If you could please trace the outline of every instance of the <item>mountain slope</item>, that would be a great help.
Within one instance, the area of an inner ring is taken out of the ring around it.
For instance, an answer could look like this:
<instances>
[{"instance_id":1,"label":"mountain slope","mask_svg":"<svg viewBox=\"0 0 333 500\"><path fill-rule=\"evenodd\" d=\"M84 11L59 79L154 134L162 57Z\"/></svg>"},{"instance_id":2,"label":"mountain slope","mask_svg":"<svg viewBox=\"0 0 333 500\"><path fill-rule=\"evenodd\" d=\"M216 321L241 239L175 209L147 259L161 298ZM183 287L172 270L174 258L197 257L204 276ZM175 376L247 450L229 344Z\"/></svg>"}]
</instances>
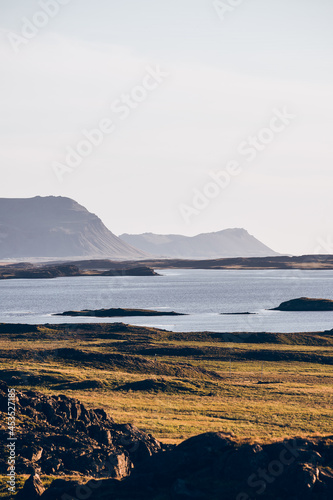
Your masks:
<instances>
[{"instance_id":1,"label":"mountain slope","mask_svg":"<svg viewBox=\"0 0 333 500\"><path fill-rule=\"evenodd\" d=\"M140 259L146 256L143 252L132 247L120 239L107 229L100 219L70 198L49 196L23 199L0 198L0 258L37 258L41 257L60 258L89 256L119 259Z\"/></svg>"},{"instance_id":2,"label":"mountain slope","mask_svg":"<svg viewBox=\"0 0 333 500\"><path fill-rule=\"evenodd\" d=\"M228 229L213 233L206 233L191 237L176 235L161 235L150 233L146 233L137 235L123 234L120 237L123 241L155 256L164 257L195 259L221 258L226 257L256 257L273 256L278 254L251 235L245 229Z\"/></svg>"}]
</instances>

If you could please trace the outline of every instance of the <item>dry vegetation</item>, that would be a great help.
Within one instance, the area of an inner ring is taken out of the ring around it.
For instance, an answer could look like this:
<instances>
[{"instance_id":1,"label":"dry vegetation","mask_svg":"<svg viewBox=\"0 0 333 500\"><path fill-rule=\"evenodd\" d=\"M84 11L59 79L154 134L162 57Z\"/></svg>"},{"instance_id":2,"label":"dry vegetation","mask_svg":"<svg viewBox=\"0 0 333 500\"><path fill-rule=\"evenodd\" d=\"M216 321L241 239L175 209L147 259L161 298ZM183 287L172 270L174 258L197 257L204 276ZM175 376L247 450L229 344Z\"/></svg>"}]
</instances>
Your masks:
<instances>
[{"instance_id":1,"label":"dry vegetation","mask_svg":"<svg viewBox=\"0 0 333 500\"><path fill-rule=\"evenodd\" d=\"M104 407L118 422L131 422L163 441L175 443L195 434L211 430L229 431L242 438L259 439L265 441L284 436L305 435L324 435L330 433L333 414L333 333L305 334L262 334L240 335L172 333L159 330L115 324L105 325L82 325L23 327L20 333L17 328L0 327L0 352L1 368L0 377L12 386L42 391L48 393L62 393L79 399L90 407Z\"/></svg>"}]
</instances>

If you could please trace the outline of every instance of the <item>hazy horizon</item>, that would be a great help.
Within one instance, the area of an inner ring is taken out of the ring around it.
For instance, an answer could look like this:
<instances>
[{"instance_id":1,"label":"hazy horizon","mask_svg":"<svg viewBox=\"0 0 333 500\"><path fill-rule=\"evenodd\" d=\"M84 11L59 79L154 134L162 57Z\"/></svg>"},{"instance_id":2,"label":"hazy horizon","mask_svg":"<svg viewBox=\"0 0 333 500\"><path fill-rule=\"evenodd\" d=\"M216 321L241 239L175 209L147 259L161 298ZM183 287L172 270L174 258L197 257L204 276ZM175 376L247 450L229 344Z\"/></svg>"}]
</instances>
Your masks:
<instances>
[{"instance_id":1,"label":"hazy horizon","mask_svg":"<svg viewBox=\"0 0 333 500\"><path fill-rule=\"evenodd\" d=\"M68 196L97 215L114 234L135 233L183 234L189 236L232 228L243 228L275 251L286 254L333 253L332 214L332 153L330 123L333 107L331 96L333 73L331 63L333 35L331 27L333 5L329 0L280 2L257 0L238 2L204 0L148 0L115 2L78 0L19 0L14 3L1 2L0 37L3 121L0 129L2 173L0 197ZM221 4L229 5L228 11L222 12Z\"/></svg>"}]
</instances>

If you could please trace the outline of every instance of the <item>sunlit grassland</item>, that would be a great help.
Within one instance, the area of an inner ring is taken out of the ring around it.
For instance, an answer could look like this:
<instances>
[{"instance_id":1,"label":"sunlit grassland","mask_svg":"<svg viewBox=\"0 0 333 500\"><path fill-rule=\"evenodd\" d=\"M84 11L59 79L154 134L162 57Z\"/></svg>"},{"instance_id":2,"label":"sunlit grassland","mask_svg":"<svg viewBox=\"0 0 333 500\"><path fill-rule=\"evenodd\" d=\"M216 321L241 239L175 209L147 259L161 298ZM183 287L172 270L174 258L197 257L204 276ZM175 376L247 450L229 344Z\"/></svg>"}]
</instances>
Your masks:
<instances>
[{"instance_id":1,"label":"sunlit grassland","mask_svg":"<svg viewBox=\"0 0 333 500\"><path fill-rule=\"evenodd\" d=\"M275 334L275 342L250 342L224 342L222 337L200 334L194 341L189 334L173 334L152 329L136 328L110 328L106 325L101 329L70 330L41 327L38 332L16 335L0 333L1 377L10 385L55 394L62 393L80 400L88 406L105 408L117 422L131 422L165 442L178 442L192 435L211 430L233 432L238 438L259 439L264 441L287 436L332 434L333 402L333 347L332 336L319 334L298 336L299 345L295 344L298 338ZM63 357L61 349L75 350L75 358ZM182 369L180 375L170 374L170 367ZM120 355L116 363L106 355ZM89 353L88 358L80 359L80 352ZM184 355L183 348L195 349Z\"/></svg>"},{"instance_id":2,"label":"sunlit grassland","mask_svg":"<svg viewBox=\"0 0 333 500\"><path fill-rule=\"evenodd\" d=\"M0 498L5 499L15 498L15 496L8 492L7 476L3 475L0 475ZM28 479L29 475L17 475L15 480L16 486L16 491L20 490L23 486L26 480ZM57 476L45 475L41 475L41 479L45 488L47 488L54 480L59 478ZM65 480L74 480L78 482L83 483L87 482L90 478L82 476L72 476L68 475Z\"/></svg>"}]
</instances>

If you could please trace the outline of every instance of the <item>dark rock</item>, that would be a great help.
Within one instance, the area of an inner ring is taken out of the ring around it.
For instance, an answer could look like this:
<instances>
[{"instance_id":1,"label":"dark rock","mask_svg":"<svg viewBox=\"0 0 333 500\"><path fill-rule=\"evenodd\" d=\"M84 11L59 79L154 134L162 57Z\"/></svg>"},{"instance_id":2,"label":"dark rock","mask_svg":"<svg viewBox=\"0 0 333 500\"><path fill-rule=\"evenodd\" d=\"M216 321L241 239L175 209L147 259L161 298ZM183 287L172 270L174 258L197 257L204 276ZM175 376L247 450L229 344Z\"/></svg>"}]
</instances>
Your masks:
<instances>
[{"instance_id":1,"label":"dark rock","mask_svg":"<svg viewBox=\"0 0 333 500\"><path fill-rule=\"evenodd\" d=\"M248 477L259 469L264 467L267 463L268 457L259 444L253 445L244 445L229 455L226 463L225 468L222 472L224 477L237 480L241 477Z\"/></svg>"},{"instance_id":2,"label":"dark rock","mask_svg":"<svg viewBox=\"0 0 333 500\"><path fill-rule=\"evenodd\" d=\"M183 480L179 479L174 483L173 488L173 492L172 499L175 500L192 500L190 499L204 500L206 499L206 495L202 492L192 487Z\"/></svg>"},{"instance_id":3,"label":"dark rock","mask_svg":"<svg viewBox=\"0 0 333 500\"><path fill-rule=\"evenodd\" d=\"M300 298L291 300L281 303L278 307L270 310L283 311L333 311L333 300L308 298L306 297L302 297Z\"/></svg>"},{"instance_id":4,"label":"dark rock","mask_svg":"<svg viewBox=\"0 0 333 500\"><path fill-rule=\"evenodd\" d=\"M96 500L112 498L126 500L154 500L158 498L170 500L208 499L241 500L331 500L333 496L333 440L331 435L325 438L291 439L265 445L239 443L232 434L210 432L193 437L176 446L164 446L152 436L141 431L131 424L117 424L102 410L89 410L76 400L63 396L49 396L31 391L22 393L17 391L18 423L16 449L17 455L16 470L18 474L31 474L18 498L22 500L33 500L40 497L44 500L65 500L83 498ZM83 485L75 482L56 480L44 493L38 474L83 475L96 478ZM0 457L1 474L5 474L7 469L6 457ZM0 397L6 397L8 387L0 384ZM5 429L0 429L0 438L3 443L7 437ZM55 417L62 418L62 427L55 425Z\"/></svg>"},{"instance_id":5,"label":"dark rock","mask_svg":"<svg viewBox=\"0 0 333 500\"><path fill-rule=\"evenodd\" d=\"M123 481L106 480L89 482L85 485L74 484L69 482L55 483L43 494L43 500L62 500L86 495L91 500L114 498L129 500L153 500L157 499L184 500L196 499L208 500L220 498L226 500L308 500L331 500L333 488L333 474L325 465L332 446L331 438L325 438L289 440L264 446L237 443L231 435L222 433L206 433L189 439L165 452L156 454L137 464L134 468L126 452L121 455L112 454L103 475L103 469L99 468L100 477L113 477ZM122 431L132 432L134 428L128 425L124 426L118 425L116 433ZM321 460L324 466L319 469L315 464ZM129 439L125 445L131 444ZM302 463L305 459L310 462ZM317 450L323 451L321 455Z\"/></svg>"},{"instance_id":6,"label":"dark rock","mask_svg":"<svg viewBox=\"0 0 333 500\"><path fill-rule=\"evenodd\" d=\"M60 470L64 468L64 466L63 461L59 458L52 456L50 456L44 460L43 464L43 468L45 472L45 474L50 475L57 474Z\"/></svg>"},{"instance_id":7,"label":"dark rock","mask_svg":"<svg viewBox=\"0 0 333 500\"><path fill-rule=\"evenodd\" d=\"M23 425L19 424L17 430L16 452L17 458L15 471L19 474L30 474L38 471L42 474L88 475L92 477L108 477L120 479L127 476L133 468L133 464L137 464L157 453L163 451L161 444L151 436L128 424L117 425L105 411L100 409L94 410L88 409L77 400L69 398L64 395L50 396L32 391L21 392L17 390L17 422L25 421ZM2 383L0 393L0 402L5 400L4 411L7 412L7 397L8 389L6 385ZM0 458L0 473L6 473L7 465L5 456ZM0 429L0 438L3 443L7 437L5 429Z\"/></svg>"},{"instance_id":8,"label":"dark rock","mask_svg":"<svg viewBox=\"0 0 333 500\"><path fill-rule=\"evenodd\" d=\"M15 497L18 500L34 500L39 499L42 495L44 493L45 489L42 483L38 474L34 474L29 477L22 488Z\"/></svg>"},{"instance_id":9,"label":"dark rock","mask_svg":"<svg viewBox=\"0 0 333 500\"><path fill-rule=\"evenodd\" d=\"M73 500L77 500L78 498L75 491L79 488L79 484L73 481L68 481L61 479L55 479L51 484L47 490L45 491L41 497L42 500L68 500L73 498Z\"/></svg>"},{"instance_id":10,"label":"dark rock","mask_svg":"<svg viewBox=\"0 0 333 500\"><path fill-rule=\"evenodd\" d=\"M333 498L333 474L332 470L322 468L319 472L319 477L320 483L325 485L325 491L331 494L331 498Z\"/></svg>"},{"instance_id":11,"label":"dark rock","mask_svg":"<svg viewBox=\"0 0 333 500\"><path fill-rule=\"evenodd\" d=\"M110 430L101 428L100 425L95 424L88 427L88 432L90 437L95 440L109 446L113 445L112 444L112 438Z\"/></svg>"},{"instance_id":12,"label":"dark rock","mask_svg":"<svg viewBox=\"0 0 333 500\"><path fill-rule=\"evenodd\" d=\"M105 465L104 469L108 476L117 479L123 479L129 475L132 468L132 464L129 458L125 453L122 453L118 455L112 455Z\"/></svg>"},{"instance_id":13,"label":"dark rock","mask_svg":"<svg viewBox=\"0 0 333 500\"><path fill-rule=\"evenodd\" d=\"M111 419L109 415L104 411L106 410L100 409L94 409L95 414L99 419L103 421L107 420L111 420L113 423L113 419Z\"/></svg>"},{"instance_id":14,"label":"dark rock","mask_svg":"<svg viewBox=\"0 0 333 500\"><path fill-rule=\"evenodd\" d=\"M43 452L43 448L38 446L34 446L26 445L28 446L24 446L21 448L21 452L22 456L32 462L36 462L39 461L42 456Z\"/></svg>"},{"instance_id":15,"label":"dark rock","mask_svg":"<svg viewBox=\"0 0 333 500\"><path fill-rule=\"evenodd\" d=\"M319 478L319 469L309 464L302 464L298 463L288 469L285 475L285 483L284 488L286 492L295 494L301 499L305 499L312 498L312 491L316 483Z\"/></svg>"}]
</instances>

